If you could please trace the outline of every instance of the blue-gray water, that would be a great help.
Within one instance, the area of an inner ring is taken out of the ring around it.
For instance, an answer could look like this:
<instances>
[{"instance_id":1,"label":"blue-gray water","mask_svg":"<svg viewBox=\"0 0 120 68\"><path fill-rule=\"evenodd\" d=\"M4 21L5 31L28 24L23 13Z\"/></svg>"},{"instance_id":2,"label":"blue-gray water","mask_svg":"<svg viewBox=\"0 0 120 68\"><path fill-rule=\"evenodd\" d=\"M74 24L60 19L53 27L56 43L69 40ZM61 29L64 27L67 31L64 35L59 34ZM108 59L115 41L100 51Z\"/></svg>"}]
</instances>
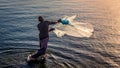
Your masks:
<instances>
[{"instance_id":1,"label":"blue-gray water","mask_svg":"<svg viewBox=\"0 0 120 68\"><path fill-rule=\"evenodd\" d=\"M0 68L6 67L7 68L119 68L120 66L120 1L118 0L0 0ZM39 15L43 16L45 19L54 21L58 19L64 15L77 15L77 19L75 20L82 22L86 22L91 23L94 27L94 31L93 35L89 38L79 38L67 36L65 36L62 38L57 38L54 33L50 33L50 38L47 51L47 60L45 64L38 64L34 66L28 66L25 62L26 56L35 51L39 48L38 43L38 32L37 27L36 27L38 23L37 18Z\"/></svg>"}]
</instances>

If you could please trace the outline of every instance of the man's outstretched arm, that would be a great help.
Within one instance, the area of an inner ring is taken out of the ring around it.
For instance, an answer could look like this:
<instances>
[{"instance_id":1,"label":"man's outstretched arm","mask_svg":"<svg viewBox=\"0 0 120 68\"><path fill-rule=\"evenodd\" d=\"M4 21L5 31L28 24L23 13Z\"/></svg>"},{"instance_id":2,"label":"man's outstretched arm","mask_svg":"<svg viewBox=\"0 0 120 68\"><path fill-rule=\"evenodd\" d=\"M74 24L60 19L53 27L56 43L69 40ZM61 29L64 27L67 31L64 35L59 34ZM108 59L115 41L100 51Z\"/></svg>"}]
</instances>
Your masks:
<instances>
[{"instance_id":1,"label":"man's outstretched arm","mask_svg":"<svg viewBox=\"0 0 120 68\"><path fill-rule=\"evenodd\" d=\"M49 25L56 24L61 22L61 19L60 19L55 22L49 22Z\"/></svg>"}]
</instances>

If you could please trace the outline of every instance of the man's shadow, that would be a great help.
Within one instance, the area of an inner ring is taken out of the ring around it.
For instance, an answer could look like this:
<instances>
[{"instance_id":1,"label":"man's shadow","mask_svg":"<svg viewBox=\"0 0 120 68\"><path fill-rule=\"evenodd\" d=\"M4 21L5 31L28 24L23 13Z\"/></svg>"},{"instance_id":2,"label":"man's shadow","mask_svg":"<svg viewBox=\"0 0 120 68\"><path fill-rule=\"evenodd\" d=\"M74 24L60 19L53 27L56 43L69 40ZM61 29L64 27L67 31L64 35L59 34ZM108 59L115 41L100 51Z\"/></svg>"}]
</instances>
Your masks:
<instances>
[{"instance_id":1,"label":"man's shadow","mask_svg":"<svg viewBox=\"0 0 120 68\"><path fill-rule=\"evenodd\" d=\"M20 68L47 68L46 65L46 63L39 60L40 61L34 62L29 62L31 63L25 62L24 64L20 65Z\"/></svg>"}]
</instances>

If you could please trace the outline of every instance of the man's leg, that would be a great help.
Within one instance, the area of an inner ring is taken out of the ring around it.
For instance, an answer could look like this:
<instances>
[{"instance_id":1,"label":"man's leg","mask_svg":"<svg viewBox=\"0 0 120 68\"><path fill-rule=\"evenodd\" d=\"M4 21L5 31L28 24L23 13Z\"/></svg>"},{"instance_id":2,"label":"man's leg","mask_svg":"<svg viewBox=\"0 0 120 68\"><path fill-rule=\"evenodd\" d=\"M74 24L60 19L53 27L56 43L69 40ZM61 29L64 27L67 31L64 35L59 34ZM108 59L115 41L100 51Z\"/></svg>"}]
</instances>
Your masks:
<instances>
[{"instance_id":1,"label":"man's leg","mask_svg":"<svg viewBox=\"0 0 120 68\"><path fill-rule=\"evenodd\" d=\"M38 53L36 53L30 57L35 58L37 58L42 55L44 55L46 51L49 38L46 38L40 41L40 45L41 43L40 48L37 52Z\"/></svg>"},{"instance_id":2,"label":"man's leg","mask_svg":"<svg viewBox=\"0 0 120 68\"><path fill-rule=\"evenodd\" d=\"M34 60L35 59L36 59L40 56L45 54L46 51L49 38L46 38L40 41L40 49L34 54L29 57Z\"/></svg>"}]
</instances>

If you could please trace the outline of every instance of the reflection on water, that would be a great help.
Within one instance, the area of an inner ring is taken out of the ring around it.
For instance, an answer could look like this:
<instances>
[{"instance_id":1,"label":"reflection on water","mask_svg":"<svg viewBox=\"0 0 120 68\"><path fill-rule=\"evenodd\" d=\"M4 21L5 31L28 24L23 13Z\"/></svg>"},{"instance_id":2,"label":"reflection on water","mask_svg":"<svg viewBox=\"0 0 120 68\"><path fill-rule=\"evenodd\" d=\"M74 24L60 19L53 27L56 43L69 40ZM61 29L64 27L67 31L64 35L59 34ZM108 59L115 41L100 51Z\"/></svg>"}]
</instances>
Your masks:
<instances>
[{"instance_id":1,"label":"reflection on water","mask_svg":"<svg viewBox=\"0 0 120 68\"><path fill-rule=\"evenodd\" d=\"M0 0L0 52L0 68L6 67L7 68L119 68L120 66L120 27L120 6L120 1L118 0L68 0L70 1L64 0L51 0L53 1L45 0L16 0ZM91 37L87 38L78 38L69 36L65 36L61 38L57 38L54 33L50 33L50 38L48 46L47 55L47 59L45 64L36 64L31 66L26 63L25 60L27 56L35 51L39 48L38 43L38 31L36 25L38 24L37 20L37 16L38 16L40 15L44 16L45 19L54 21L58 19L64 15L70 16L73 15L77 15L77 19L76 20L80 22L87 22L93 25L94 27L94 33Z\"/></svg>"}]
</instances>

